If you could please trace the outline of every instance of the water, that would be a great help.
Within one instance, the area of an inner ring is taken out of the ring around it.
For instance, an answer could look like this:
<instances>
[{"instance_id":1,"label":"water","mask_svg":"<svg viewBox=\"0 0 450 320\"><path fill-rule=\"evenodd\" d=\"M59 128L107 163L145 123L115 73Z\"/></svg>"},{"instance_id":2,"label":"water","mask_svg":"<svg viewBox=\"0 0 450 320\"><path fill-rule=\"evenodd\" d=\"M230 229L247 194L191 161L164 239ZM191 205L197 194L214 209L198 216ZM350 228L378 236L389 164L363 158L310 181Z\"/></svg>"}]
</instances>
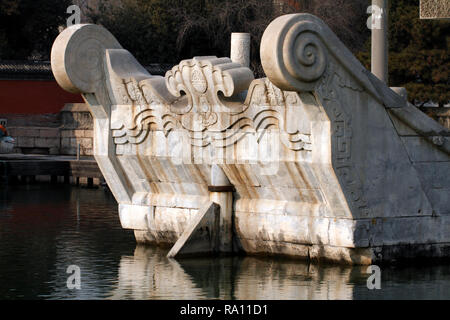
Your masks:
<instances>
[{"instance_id":1,"label":"water","mask_svg":"<svg viewBox=\"0 0 450 320\"><path fill-rule=\"evenodd\" d=\"M391 267L382 269L381 290L369 290L366 284L367 280L366 267L321 266L280 259L245 257L194 259L176 261L165 258L166 250L150 247L136 246L132 231L122 229L118 217L116 201L109 193L101 189L85 189L66 186L53 186L35 185L0 189L0 299L228 299L450 299L450 265L440 265L421 267ZM68 290L66 283L69 276L66 272L69 265L78 265L81 271L81 290Z\"/></svg>"}]
</instances>

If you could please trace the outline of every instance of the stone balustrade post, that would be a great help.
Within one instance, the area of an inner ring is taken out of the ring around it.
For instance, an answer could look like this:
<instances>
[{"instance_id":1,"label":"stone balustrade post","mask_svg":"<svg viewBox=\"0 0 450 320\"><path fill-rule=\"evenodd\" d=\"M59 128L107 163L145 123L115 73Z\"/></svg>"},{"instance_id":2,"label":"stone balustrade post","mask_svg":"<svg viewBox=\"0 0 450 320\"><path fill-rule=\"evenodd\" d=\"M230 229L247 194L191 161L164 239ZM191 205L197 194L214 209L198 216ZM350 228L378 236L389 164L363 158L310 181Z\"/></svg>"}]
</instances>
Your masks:
<instances>
[{"instance_id":1,"label":"stone balustrade post","mask_svg":"<svg viewBox=\"0 0 450 320\"><path fill-rule=\"evenodd\" d=\"M233 62L240 63L244 67L250 67L250 42L251 38L249 33L232 33L231 38L231 52L230 57Z\"/></svg>"}]
</instances>

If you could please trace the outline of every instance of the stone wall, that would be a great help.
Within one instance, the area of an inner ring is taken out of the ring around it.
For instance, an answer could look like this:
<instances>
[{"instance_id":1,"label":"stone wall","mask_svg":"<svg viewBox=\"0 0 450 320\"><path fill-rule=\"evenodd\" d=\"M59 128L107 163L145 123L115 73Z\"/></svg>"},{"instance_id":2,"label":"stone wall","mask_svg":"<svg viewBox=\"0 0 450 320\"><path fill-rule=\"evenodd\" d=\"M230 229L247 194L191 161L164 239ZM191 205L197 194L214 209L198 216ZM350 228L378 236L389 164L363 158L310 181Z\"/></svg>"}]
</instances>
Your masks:
<instances>
[{"instance_id":1,"label":"stone wall","mask_svg":"<svg viewBox=\"0 0 450 320\"><path fill-rule=\"evenodd\" d=\"M86 104L67 104L61 112L61 120L62 124L60 128L61 145L60 154L76 155L78 146L80 146L80 155L93 155L93 122L92 117Z\"/></svg>"},{"instance_id":2,"label":"stone wall","mask_svg":"<svg viewBox=\"0 0 450 320\"><path fill-rule=\"evenodd\" d=\"M78 144L80 147L80 156L88 156L92 155L93 143L93 126L92 117L86 104L78 103L73 104L66 104L62 111L56 115L43 115L15 116L7 115L1 116L8 119L8 129L9 133L16 141L15 147L13 152L18 153L31 153L57 155L77 155Z\"/></svg>"},{"instance_id":3,"label":"stone wall","mask_svg":"<svg viewBox=\"0 0 450 320\"><path fill-rule=\"evenodd\" d=\"M19 153L60 154L60 134L58 128L38 127L8 127L9 134L13 137L16 141L14 152Z\"/></svg>"}]
</instances>

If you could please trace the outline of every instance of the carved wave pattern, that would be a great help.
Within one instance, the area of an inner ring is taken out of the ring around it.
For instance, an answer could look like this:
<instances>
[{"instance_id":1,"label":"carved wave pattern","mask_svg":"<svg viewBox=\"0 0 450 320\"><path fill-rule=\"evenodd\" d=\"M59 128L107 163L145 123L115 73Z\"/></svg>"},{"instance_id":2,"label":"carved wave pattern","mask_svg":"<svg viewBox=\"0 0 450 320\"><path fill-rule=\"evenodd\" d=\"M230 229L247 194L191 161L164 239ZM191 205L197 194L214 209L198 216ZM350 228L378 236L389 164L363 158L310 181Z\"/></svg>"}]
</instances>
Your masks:
<instances>
[{"instance_id":1,"label":"carved wave pattern","mask_svg":"<svg viewBox=\"0 0 450 320\"><path fill-rule=\"evenodd\" d=\"M222 128L217 126L213 128L206 126L196 128L186 125L182 117L188 113L193 113L192 108L186 109L186 114L173 113L170 106L145 90L145 86L141 87L134 79L129 80L123 80L123 85L119 90L123 96L123 101L132 104L131 124L127 126L123 124L117 129L112 130L114 142L118 145L131 144L141 144L148 138L151 131L162 131L166 138L175 130L181 130L187 135L192 146L201 147L227 148L236 144L248 135L254 135L258 145L265 135L276 133L284 146L293 151L312 151L310 133L302 133L297 130L293 132L287 132L284 112L289 105L297 105L300 100L296 92L284 92L277 88L267 79L260 79L253 82L246 101L238 113L233 109L225 115L221 113L213 113L217 117L226 116L229 125ZM213 110L213 105L209 105L208 109ZM196 74L196 79L201 77Z\"/></svg>"},{"instance_id":2,"label":"carved wave pattern","mask_svg":"<svg viewBox=\"0 0 450 320\"><path fill-rule=\"evenodd\" d=\"M204 147L211 145L216 148L225 148L230 147L242 140L248 135L255 135L257 143L260 143L265 134L278 134L281 141L288 149L295 151L302 151L300 150L312 151L310 135L297 132L291 135L280 129L284 121L279 113L273 110L267 109L259 112L253 118L247 117L243 117L239 118L226 129L219 131L197 131L187 130L193 146Z\"/></svg>"},{"instance_id":3,"label":"carved wave pattern","mask_svg":"<svg viewBox=\"0 0 450 320\"><path fill-rule=\"evenodd\" d=\"M176 127L178 120L171 114L166 114L161 117L155 107L165 107L161 100L143 87L139 86L136 80L132 79L128 81L123 80L123 86L118 89L122 94L122 101L133 105L134 116L131 122L132 126L126 127L124 123L120 128L111 130L115 144L121 145L129 143L134 144L142 144L148 136L149 132L153 130L162 130L167 137L172 130Z\"/></svg>"}]
</instances>

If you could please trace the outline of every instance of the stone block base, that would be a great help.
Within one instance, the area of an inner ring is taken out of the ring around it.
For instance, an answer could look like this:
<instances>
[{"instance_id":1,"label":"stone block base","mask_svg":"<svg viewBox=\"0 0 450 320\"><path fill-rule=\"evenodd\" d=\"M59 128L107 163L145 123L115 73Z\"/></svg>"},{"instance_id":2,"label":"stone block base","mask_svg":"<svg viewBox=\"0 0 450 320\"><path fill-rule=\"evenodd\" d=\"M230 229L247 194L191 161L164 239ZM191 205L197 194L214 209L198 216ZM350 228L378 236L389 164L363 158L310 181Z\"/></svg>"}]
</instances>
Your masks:
<instances>
[{"instance_id":1,"label":"stone block base","mask_svg":"<svg viewBox=\"0 0 450 320\"><path fill-rule=\"evenodd\" d=\"M450 260L450 243L444 244L397 245L365 248L351 248L337 247L326 245L307 245L283 242L247 240L237 239L244 248L239 252L254 256L280 256L288 258L321 263L334 263L346 265L358 265L389 264L406 262L412 260L422 262L429 262L437 260ZM175 243L166 241L169 237L163 237L161 242L158 240L147 231L143 230L134 230L137 243L144 245L151 245L168 248Z\"/></svg>"},{"instance_id":2,"label":"stone block base","mask_svg":"<svg viewBox=\"0 0 450 320\"><path fill-rule=\"evenodd\" d=\"M289 218L288 225L296 226L300 220L307 219L309 226L325 226L330 240L337 237L331 233L331 229L338 235L347 235L349 243L339 245L317 241L316 243L307 243L308 231L298 227L294 238L276 232L279 226L273 218L271 223L264 225L264 232L255 232L258 225L257 220L270 220L263 214L246 217L245 225L250 225L254 228L246 227L242 229L238 218L234 235L234 242L238 251L252 255L266 255L283 256L291 258L316 262L325 262L356 265L367 265L400 262L406 260L417 260L450 259L450 242L446 242L446 238L442 236L442 231L450 225L448 217L425 217L413 219L388 219L382 224L367 224L363 221L356 221L345 219L330 219L326 224L323 218L295 216ZM147 244L170 247L177 241L186 227L198 212L189 208L175 208L132 205L120 205L120 218L124 228L134 229L136 241L141 244ZM428 230L427 234L422 235L424 243L413 243L412 239L403 239L410 244L397 243L383 244L375 235L379 235L380 229L415 230L418 224L423 231ZM361 241L358 237L360 224L367 228L373 225L374 236L369 237L371 241ZM326 237L322 237L322 241L326 241ZM355 238L351 240L352 234Z\"/></svg>"}]
</instances>

